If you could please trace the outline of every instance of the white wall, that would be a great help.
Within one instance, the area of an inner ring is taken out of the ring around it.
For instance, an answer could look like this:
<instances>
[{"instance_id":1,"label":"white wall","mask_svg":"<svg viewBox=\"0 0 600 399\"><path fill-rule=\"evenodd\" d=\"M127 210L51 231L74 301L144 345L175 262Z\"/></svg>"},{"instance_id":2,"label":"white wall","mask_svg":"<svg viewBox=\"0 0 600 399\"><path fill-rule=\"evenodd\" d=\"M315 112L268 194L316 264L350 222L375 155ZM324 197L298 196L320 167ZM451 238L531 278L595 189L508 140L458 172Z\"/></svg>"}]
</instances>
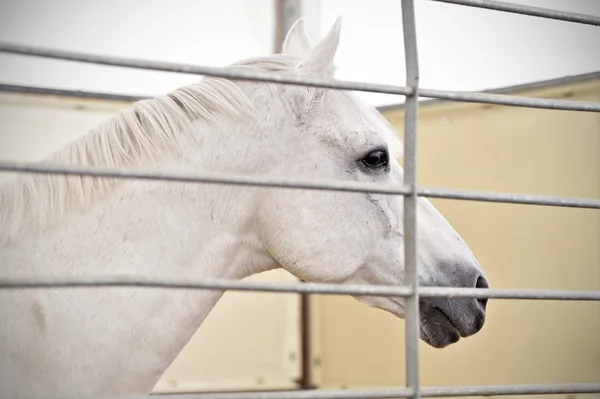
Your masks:
<instances>
[{"instance_id":1,"label":"white wall","mask_svg":"<svg viewBox=\"0 0 600 399\"><path fill-rule=\"evenodd\" d=\"M422 87L451 90L482 90L562 77L566 75L585 73L600 70L600 27L596 27L422 0L416 0L417 31ZM400 0L357 1L323 0L322 27L326 30L338 14L344 14L346 26L338 58L340 78L402 85L405 81L404 54ZM510 2L600 16L600 0L510 0ZM403 97L370 94L369 98L374 103L403 102Z\"/></svg>"},{"instance_id":2,"label":"white wall","mask_svg":"<svg viewBox=\"0 0 600 399\"><path fill-rule=\"evenodd\" d=\"M102 0L69 1L65 0L0 0L0 40L95 53L208 65L224 65L238 59L271 52L273 25L273 0ZM418 33L422 86L430 88L464 90L478 90L519 84L600 70L600 28L422 0L417 0ZM344 16L343 36L338 58L339 78L397 84L404 84L404 65L400 0L321 0L306 2L319 8L321 33L325 33L339 14ZM196 80L196 76L127 70L0 54L0 82L114 92L154 95ZM600 0L509 0L513 2L600 16ZM404 101L402 97L379 95L365 95L369 102L376 104Z\"/></svg>"},{"instance_id":3,"label":"white wall","mask_svg":"<svg viewBox=\"0 0 600 399\"><path fill-rule=\"evenodd\" d=\"M219 66L247 57L268 52L271 48L273 25L272 0L233 0L221 1L193 0L84 0L80 1L62 0L0 0L0 40L10 42L117 56ZM10 55L0 54L0 78L2 82L111 92L154 95L197 80L198 76L124 69Z\"/></svg>"}]
</instances>

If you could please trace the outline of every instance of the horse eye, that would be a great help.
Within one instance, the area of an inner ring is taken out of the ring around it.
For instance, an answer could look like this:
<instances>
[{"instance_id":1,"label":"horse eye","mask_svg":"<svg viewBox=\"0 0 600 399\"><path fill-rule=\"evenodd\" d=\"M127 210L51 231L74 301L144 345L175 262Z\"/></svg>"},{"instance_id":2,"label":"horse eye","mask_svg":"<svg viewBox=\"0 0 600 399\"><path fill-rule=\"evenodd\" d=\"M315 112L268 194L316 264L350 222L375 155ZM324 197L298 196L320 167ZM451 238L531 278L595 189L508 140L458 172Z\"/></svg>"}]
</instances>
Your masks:
<instances>
[{"instance_id":1,"label":"horse eye","mask_svg":"<svg viewBox=\"0 0 600 399\"><path fill-rule=\"evenodd\" d=\"M384 150L376 150L367 154L362 160L364 165L370 168L382 168L388 166L389 160L388 153Z\"/></svg>"}]
</instances>

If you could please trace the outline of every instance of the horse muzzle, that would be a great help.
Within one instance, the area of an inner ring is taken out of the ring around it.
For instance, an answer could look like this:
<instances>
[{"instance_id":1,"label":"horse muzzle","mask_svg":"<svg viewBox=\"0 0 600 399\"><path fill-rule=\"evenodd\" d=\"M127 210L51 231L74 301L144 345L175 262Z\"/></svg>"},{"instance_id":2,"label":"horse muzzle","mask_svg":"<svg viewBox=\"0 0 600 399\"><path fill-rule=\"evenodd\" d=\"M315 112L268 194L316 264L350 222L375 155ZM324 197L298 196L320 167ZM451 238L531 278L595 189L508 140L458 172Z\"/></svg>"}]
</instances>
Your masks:
<instances>
[{"instance_id":1,"label":"horse muzzle","mask_svg":"<svg viewBox=\"0 0 600 399\"><path fill-rule=\"evenodd\" d=\"M487 299L463 298L439 298L422 298L420 301L420 338L431 346L437 348L442 348L459 341L461 337L466 337L471 336L477 333L482 329L485 322ZM483 277L478 277L474 288L489 288L487 280Z\"/></svg>"}]
</instances>

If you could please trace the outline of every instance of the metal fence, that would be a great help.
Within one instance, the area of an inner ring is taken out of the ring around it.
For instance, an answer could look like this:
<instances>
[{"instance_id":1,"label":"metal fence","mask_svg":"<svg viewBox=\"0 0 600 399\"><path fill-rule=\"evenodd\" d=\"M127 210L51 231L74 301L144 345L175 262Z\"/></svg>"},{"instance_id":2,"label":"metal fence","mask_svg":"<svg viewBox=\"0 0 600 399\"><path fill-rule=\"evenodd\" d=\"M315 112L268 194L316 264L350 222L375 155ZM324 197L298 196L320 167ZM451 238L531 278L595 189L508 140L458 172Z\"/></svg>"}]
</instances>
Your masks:
<instances>
[{"instance_id":1,"label":"metal fence","mask_svg":"<svg viewBox=\"0 0 600 399\"><path fill-rule=\"evenodd\" d=\"M600 301L600 291L563 291L431 287L418 287L416 224L416 201L418 196L492 202L600 209L600 199L589 199L510 194L506 193L464 191L417 187L416 177L418 109L420 97L501 105L587 112L600 112L600 103L530 98L477 92L461 92L426 89L419 86L419 72L414 5L414 0L401 0L406 64L406 87L318 78L302 77L279 74L138 60L0 43L0 52L106 65L160 71L176 72L237 79L402 95L406 96L405 113L405 153L404 162L405 180L402 187L370 183L278 178L218 173L183 173L77 166L68 166L0 161L0 171L89 176L100 178L139 179L199 183L212 183L299 189L378 193L404 196L406 286L388 286L247 282L212 279L156 279L139 277L103 276L92 278L0 278L0 289L92 287L114 287L118 286L149 287L164 289L197 289L319 294L340 294L405 297L406 301L406 387L356 390L312 390L300 391L161 395L160 397L270 399L337 399L400 398L548 394L573 394L600 393L600 383L576 384L445 387L421 387L419 379L419 324L419 297L456 297L513 299ZM430 0L590 25L600 26L600 17L577 14L488 0Z\"/></svg>"}]
</instances>

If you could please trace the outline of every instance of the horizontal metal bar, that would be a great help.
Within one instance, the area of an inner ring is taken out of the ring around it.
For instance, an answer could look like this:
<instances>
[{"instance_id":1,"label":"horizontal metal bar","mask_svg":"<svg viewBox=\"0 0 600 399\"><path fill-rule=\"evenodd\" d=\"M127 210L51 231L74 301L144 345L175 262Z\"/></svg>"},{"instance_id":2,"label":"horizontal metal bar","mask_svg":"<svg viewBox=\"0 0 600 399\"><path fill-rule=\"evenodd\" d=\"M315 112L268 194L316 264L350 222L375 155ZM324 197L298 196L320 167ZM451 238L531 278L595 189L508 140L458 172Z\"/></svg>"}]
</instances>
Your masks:
<instances>
[{"instance_id":1,"label":"horizontal metal bar","mask_svg":"<svg viewBox=\"0 0 600 399\"><path fill-rule=\"evenodd\" d=\"M284 84L308 86L346 90L354 90L381 93L403 95L411 94L412 90L406 87L339 80L314 77L245 70L232 67L213 67L145 60L139 60L121 57L99 55L29 46L0 42L0 52L16 54L103 65L158 71L210 76L252 81L261 81Z\"/></svg>"},{"instance_id":2,"label":"horizontal metal bar","mask_svg":"<svg viewBox=\"0 0 600 399\"><path fill-rule=\"evenodd\" d=\"M600 393L600 383L580 383L576 384L520 385L475 386L453 387L431 387L425 388L422 396L431 397L480 396L513 395L530 395L583 394Z\"/></svg>"},{"instance_id":3,"label":"horizontal metal bar","mask_svg":"<svg viewBox=\"0 0 600 399\"><path fill-rule=\"evenodd\" d=\"M163 394L151 395L165 399L293 399L379 399L406 398L412 396L412 390L407 388L373 388L375 389L319 390L313 390L253 392L225 393L171 394ZM573 394L583 394L600 393L600 383L582 383L576 384L520 385L473 386L421 387L419 396L426 397L488 396L515 395ZM127 396L131 399L140 399L148 396Z\"/></svg>"},{"instance_id":4,"label":"horizontal metal bar","mask_svg":"<svg viewBox=\"0 0 600 399\"><path fill-rule=\"evenodd\" d=\"M231 393L192 393L174 394L166 393L152 394L149 398L166 399L370 399L407 398L412 396L412 389L406 388L377 388L375 389L350 389L346 390L338 389L294 390L280 391L251 391ZM128 395L125 399L148 399L148 396L138 395ZM113 396L111 397L102 397L102 399L117 399L121 397Z\"/></svg>"},{"instance_id":5,"label":"horizontal metal bar","mask_svg":"<svg viewBox=\"0 0 600 399\"><path fill-rule=\"evenodd\" d=\"M570 22L585 24L589 25L600 26L600 17L589 15L573 13L562 11L523 5L519 4L490 0L431 0L435 1L460 5L487 9L538 17Z\"/></svg>"},{"instance_id":6,"label":"horizontal metal bar","mask_svg":"<svg viewBox=\"0 0 600 399\"><path fill-rule=\"evenodd\" d=\"M60 50L48 49L0 42L0 52L97 64L168 72L185 73L228 78L241 80L262 81L285 84L308 86L346 90L352 90L401 95L407 96L412 94L412 89L408 87L331 79L245 70L229 67L211 67L143 60L138 60L119 57L96 55ZM600 112L600 103L563 100L529 98L525 97L475 92L447 91L420 88L419 97L436 98L464 102L488 103L500 105L589 112Z\"/></svg>"},{"instance_id":7,"label":"horizontal metal bar","mask_svg":"<svg viewBox=\"0 0 600 399\"><path fill-rule=\"evenodd\" d=\"M161 172L153 170L111 168L101 167L20 162L0 161L0 171L45 174L78 175L102 178L133 179L171 181L189 183L219 184L314 190L323 190L347 192L363 192L393 195L406 195L411 191L399 186L375 183L320 179L280 178L269 176L211 172L195 173L173 172ZM517 194L429 188L417 188L417 194L424 197L506 203L582 208L600 209L600 199L590 199Z\"/></svg>"},{"instance_id":8,"label":"horizontal metal bar","mask_svg":"<svg viewBox=\"0 0 600 399\"><path fill-rule=\"evenodd\" d=\"M217 279L165 278L123 275L101 275L103 276L51 277L0 277L0 289L13 289L68 288L127 287L173 289L192 289L270 292L367 296L406 297L410 296L412 292L410 288L403 286L393 286L354 284L258 282ZM600 291L530 290L462 288L456 287L426 287L420 286L418 296L423 297L476 298L509 299L593 301L600 301Z\"/></svg>"},{"instance_id":9,"label":"horizontal metal bar","mask_svg":"<svg viewBox=\"0 0 600 399\"><path fill-rule=\"evenodd\" d=\"M563 207L581 208L600 209L600 199L591 199L568 197L561 197L537 195L477 191L429 188L418 188L418 195L430 198L439 198L488 202L536 205Z\"/></svg>"},{"instance_id":10,"label":"horizontal metal bar","mask_svg":"<svg viewBox=\"0 0 600 399\"><path fill-rule=\"evenodd\" d=\"M116 94L104 92L93 92L33 86L28 86L4 84L0 84L0 92L7 92L29 94L53 95L70 97L133 102L153 98L154 96L123 94ZM506 98L522 98L524 97L508 96L502 94L518 91L532 90L538 88L545 88L554 86L591 80L600 77L600 72L595 72L584 74L571 76L528 84L500 88L482 92L482 94L501 95L497 101L488 101L488 103L497 103L505 105L507 101ZM442 98L435 100L424 100L419 102L419 106L427 106L438 104L443 101L452 101L453 96L460 96L462 92L448 92L447 96L451 100L446 100ZM377 107L380 112L404 108L404 104L396 104ZM590 103L582 102L584 107ZM566 102L570 105L574 102Z\"/></svg>"},{"instance_id":11,"label":"horizontal metal bar","mask_svg":"<svg viewBox=\"0 0 600 399\"><path fill-rule=\"evenodd\" d=\"M234 280L214 279L164 278L120 275L111 276L69 277L0 277L0 289L13 289L66 288L129 287L171 289L200 289L222 291L227 290L290 293L325 294L342 295L357 295L403 297L410 295L410 291L407 287L358 285L348 285L317 283L289 283L240 281Z\"/></svg>"},{"instance_id":12,"label":"horizontal metal bar","mask_svg":"<svg viewBox=\"0 0 600 399\"><path fill-rule=\"evenodd\" d=\"M475 92L448 91L427 89L421 88L419 92L420 97L434 98L454 101L476 103L483 103L510 106L514 106L545 109L589 112L600 112L600 102L590 102L563 100L533 98L509 95Z\"/></svg>"},{"instance_id":13,"label":"horizontal metal bar","mask_svg":"<svg viewBox=\"0 0 600 399\"><path fill-rule=\"evenodd\" d=\"M40 94L45 95L60 96L90 99L95 99L116 101L135 102L141 100L153 98L148 96L139 96L123 94L117 94L102 92L90 92L86 91L61 89L42 87L15 85L5 84L0 84L0 92L6 92L24 94Z\"/></svg>"},{"instance_id":14,"label":"horizontal metal bar","mask_svg":"<svg viewBox=\"0 0 600 399\"><path fill-rule=\"evenodd\" d=\"M600 78L600 71L573 75L567 75L562 77L528 83L514 85L501 87L480 91L477 93L508 95L517 96L517 93L521 93L537 91L549 88L559 88L568 85L586 82L591 82ZM395 103L387 105L379 106L376 109L381 112L398 111L405 109L405 103ZM438 105L446 103L452 100L434 98L432 99L426 99L419 102L419 107L426 107ZM522 96L517 98L524 98Z\"/></svg>"},{"instance_id":15,"label":"horizontal metal bar","mask_svg":"<svg viewBox=\"0 0 600 399\"><path fill-rule=\"evenodd\" d=\"M76 175L95 177L127 179L154 180L193 183L218 184L280 188L339 191L348 192L366 192L399 195L405 195L408 190L398 186L374 183L324 179L280 178L271 176L244 174L211 172L194 173L176 172L163 172L152 170L112 168L72 165L44 164L40 163L9 162L0 161L0 171L21 172L44 174Z\"/></svg>"},{"instance_id":16,"label":"horizontal metal bar","mask_svg":"<svg viewBox=\"0 0 600 399\"><path fill-rule=\"evenodd\" d=\"M424 297L466 298L479 298L508 299L522 300L526 299L535 300L560 300L583 301L596 301L600 300L600 291L568 290L539 290L511 289L491 289L469 288L447 287L421 287L419 289L419 296Z\"/></svg>"}]
</instances>

